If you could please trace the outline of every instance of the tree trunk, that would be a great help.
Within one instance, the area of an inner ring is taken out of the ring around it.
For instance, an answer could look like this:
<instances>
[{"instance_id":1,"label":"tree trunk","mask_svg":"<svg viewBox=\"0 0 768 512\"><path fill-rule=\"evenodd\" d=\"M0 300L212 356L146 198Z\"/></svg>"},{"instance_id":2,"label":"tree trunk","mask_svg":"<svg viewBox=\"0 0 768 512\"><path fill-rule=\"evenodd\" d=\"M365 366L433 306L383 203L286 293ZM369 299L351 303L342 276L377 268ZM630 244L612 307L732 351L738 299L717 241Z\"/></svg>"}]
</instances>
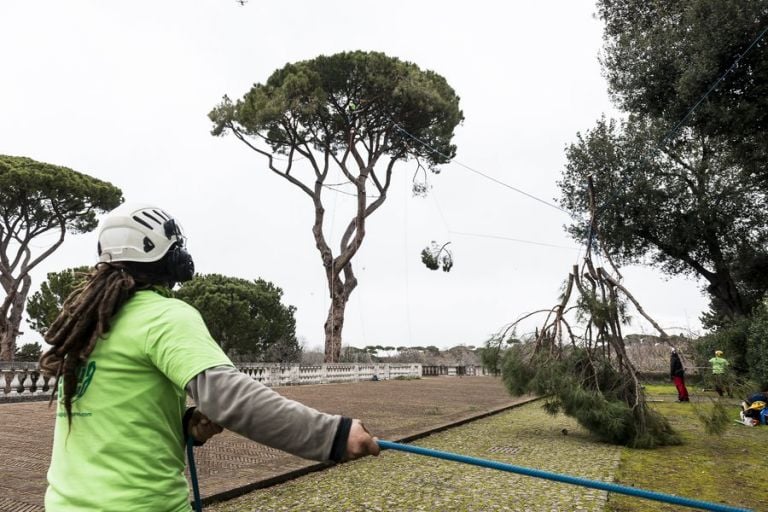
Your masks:
<instances>
[{"instance_id":1,"label":"tree trunk","mask_svg":"<svg viewBox=\"0 0 768 512\"><path fill-rule=\"evenodd\" d=\"M710 284L707 288L708 292L715 297L720 300L725 309L726 315L732 320L745 317L747 314L740 294L729 271L726 268L724 271L715 273L715 278L709 280Z\"/></svg>"},{"instance_id":2,"label":"tree trunk","mask_svg":"<svg viewBox=\"0 0 768 512\"><path fill-rule=\"evenodd\" d=\"M327 319L325 323L325 353L324 362L329 363L339 362L341 352L344 317L346 306L353 291L358 283L353 271L351 262L347 262L340 273L333 272L333 267L326 267L326 273L329 283L331 302ZM344 278L343 282L341 276L342 271Z\"/></svg>"},{"instance_id":3,"label":"tree trunk","mask_svg":"<svg viewBox=\"0 0 768 512\"><path fill-rule=\"evenodd\" d=\"M9 327L9 328L0 331L0 361L8 361L12 362L15 350L15 334L13 329Z\"/></svg>"},{"instance_id":4,"label":"tree trunk","mask_svg":"<svg viewBox=\"0 0 768 512\"><path fill-rule=\"evenodd\" d=\"M13 361L16 347L16 339L20 333L19 328L21 322L24 309L24 305L31 285L31 276L25 275L21 283L21 288L14 296L9 309L9 314L4 320L4 327L0 332L0 361Z\"/></svg>"},{"instance_id":5,"label":"tree trunk","mask_svg":"<svg viewBox=\"0 0 768 512\"><path fill-rule=\"evenodd\" d=\"M348 297L344 297L344 293L338 294L332 300L329 309L328 316L324 326L325 330L325 363L335 363L339 362L340 358L342 339L341 335L344 321L344 315Z\"/></svg>"}]
</instances>

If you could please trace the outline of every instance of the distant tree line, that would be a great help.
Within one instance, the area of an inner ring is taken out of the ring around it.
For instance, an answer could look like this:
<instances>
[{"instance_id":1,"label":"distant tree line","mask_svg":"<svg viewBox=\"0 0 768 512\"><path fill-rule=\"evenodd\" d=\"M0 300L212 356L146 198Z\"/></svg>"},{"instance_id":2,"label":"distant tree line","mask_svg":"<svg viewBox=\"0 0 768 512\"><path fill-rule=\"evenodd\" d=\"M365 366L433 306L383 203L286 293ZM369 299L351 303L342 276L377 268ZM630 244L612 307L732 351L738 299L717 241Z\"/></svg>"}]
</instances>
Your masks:
<instances>
[{"instance_id":1,"label":"distant tree line","mask_svg":"<svg viewBox=\"0 0 768 512\"><path fill-rule=\"evenodd\" d=\"M483 349L470 345L459 345L445 350L433 345L427 346L400 346L368 345L361 348L349 345L343 345L340 355L340 362L347 363L369 364L374 363L417 363L425 365L481 365L479 353ZM322 351L305 350L302 355L302 362L306 364L319 364L323 362Z\"/></svg>"}]
</instances>

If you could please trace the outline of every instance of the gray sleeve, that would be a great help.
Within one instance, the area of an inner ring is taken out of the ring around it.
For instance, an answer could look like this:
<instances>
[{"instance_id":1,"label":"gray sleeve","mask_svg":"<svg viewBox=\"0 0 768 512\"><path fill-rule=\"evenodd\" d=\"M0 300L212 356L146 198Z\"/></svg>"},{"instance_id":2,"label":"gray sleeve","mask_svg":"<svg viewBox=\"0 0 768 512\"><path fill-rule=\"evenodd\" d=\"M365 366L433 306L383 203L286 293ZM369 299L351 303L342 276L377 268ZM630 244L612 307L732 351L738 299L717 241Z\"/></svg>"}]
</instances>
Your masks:
<instances>
[{"instance_id":1,"label":"gray sleeve","mask_svg":"<svg viewBox=\"0 0 768 512\"><path fill-rule=\"evenodd\" d=\"M341 416L322 413L300 403L283 397L271 389L230 366L222 366L208 369L194 377L186 386L186 390L196 403L200 412L221 426L262 444L305 458L315 460L328 460L332 458L332 449L342 420Z\"/></svg>"}]
</instances>

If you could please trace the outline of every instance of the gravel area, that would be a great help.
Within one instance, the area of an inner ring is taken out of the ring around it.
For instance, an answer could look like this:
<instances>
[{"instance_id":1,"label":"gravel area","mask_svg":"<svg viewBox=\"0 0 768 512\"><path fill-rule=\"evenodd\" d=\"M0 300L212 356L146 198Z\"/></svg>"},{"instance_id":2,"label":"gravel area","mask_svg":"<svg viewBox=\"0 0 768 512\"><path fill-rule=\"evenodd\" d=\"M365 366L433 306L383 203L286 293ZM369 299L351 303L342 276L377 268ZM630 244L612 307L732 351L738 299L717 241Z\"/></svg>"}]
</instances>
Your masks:
<instances>
[{"instance_id":1,"label":"gravel area","mask_svg":"<svg viewBox=\"0 0 768 512\"><path fill-rule=\"evenodd\" d=\"M602 511L606 502L606 492L416 455L389 451L376 458L369 458L338 466L273 487L253 492L237 499L205 507L216 512L249 511L433 511ZM611 481L618 465L620 448L597 442L571 419L564 416L551 417L544 412L539 403L532 403L512 410L431 436L414 443L421 446L602 481Z\"/></svg>"}]
</instances>

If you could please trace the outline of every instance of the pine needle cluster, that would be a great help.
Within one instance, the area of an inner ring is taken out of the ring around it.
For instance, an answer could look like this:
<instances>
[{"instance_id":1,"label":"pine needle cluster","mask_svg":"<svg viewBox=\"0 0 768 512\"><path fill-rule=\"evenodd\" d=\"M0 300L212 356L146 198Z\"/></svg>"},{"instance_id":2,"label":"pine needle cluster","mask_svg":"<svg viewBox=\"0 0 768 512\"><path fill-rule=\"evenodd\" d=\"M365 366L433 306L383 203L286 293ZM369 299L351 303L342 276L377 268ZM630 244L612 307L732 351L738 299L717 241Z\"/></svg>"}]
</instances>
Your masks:
<instances>
[{"instance_id":1,"label":"pine needle cluster","mask_svg":"<svg viewBox=\"0 0 768 512\"><path fill-rule=\"evenodd\" d=\"M562 413L574 418L585 428L603 442L637 448L652 448L661 446L682 444L682 440L663 416L647 406L644 397L640 396L634 381L618 371L599 351L591 351L578 347L570 347L555 358L548 354L534 353L524 345L511 348L506 354L502 371L504 382L510 393L517 396L528 393L533 393L545 396L544 409L554 415Z\"/></svg>"}]
</instances>

